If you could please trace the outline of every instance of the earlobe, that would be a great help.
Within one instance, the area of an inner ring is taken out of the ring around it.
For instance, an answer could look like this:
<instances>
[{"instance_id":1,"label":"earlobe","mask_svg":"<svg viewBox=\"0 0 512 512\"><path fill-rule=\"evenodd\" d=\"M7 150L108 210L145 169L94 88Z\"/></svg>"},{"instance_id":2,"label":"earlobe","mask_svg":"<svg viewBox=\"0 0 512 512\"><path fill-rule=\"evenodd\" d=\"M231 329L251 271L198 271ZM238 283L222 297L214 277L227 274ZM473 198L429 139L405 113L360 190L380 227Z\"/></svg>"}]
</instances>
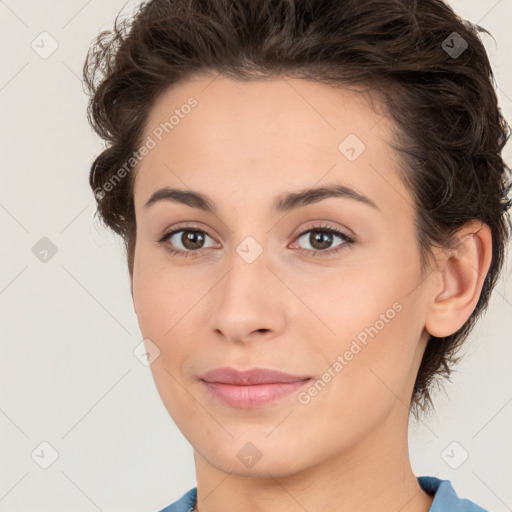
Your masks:
<instances>
[{"instance_id":1,"label":"earlobe","mask_svg":"<svg viewBox=\"0 0 512 512\"><path fill-rule=\"evenodd\" d=\"M449 336L461 328L471 315L477 304L485 278L489 269L492 257L492 238L489 226L479 221L471 221L459 230L456 235L459 241L458 245L451 249L445 249L440 257L442 264L437 271L440 284L433 291L425 324L425 328L432 336L439 337Z\"/></svg>"}]
</instances>

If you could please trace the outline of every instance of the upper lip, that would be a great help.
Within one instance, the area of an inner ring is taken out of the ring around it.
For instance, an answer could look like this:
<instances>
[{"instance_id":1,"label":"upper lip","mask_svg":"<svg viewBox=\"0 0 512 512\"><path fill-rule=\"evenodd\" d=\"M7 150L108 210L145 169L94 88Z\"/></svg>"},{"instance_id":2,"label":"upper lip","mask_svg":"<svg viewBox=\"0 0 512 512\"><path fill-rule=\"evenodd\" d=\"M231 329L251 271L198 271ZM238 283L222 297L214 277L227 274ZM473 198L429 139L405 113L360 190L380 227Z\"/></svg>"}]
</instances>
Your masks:
<instances>
[{"instance_id":1,"label":"upper lip","mask_svg":"<svg viewBox=\"0 0 512 512\"><path fill-rule=\"evenodd\" d=\"M251 385L275 383L282 383L302 381L311 378L306 376L297 376L274 370L263 368L255 368L243 371L228 367L223 367L212 370L202 375L201 379L207 382L212 382L236 385Z\"/></svg>"}]
</instances>

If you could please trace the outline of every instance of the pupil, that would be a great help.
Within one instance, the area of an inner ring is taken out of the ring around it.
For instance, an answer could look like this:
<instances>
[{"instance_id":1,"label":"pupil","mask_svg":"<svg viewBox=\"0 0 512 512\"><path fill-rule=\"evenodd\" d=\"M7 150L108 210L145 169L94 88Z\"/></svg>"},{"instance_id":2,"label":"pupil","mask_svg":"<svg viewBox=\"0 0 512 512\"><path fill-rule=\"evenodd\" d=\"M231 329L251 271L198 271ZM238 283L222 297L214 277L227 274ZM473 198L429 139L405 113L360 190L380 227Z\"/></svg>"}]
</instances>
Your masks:
<instances>
[{"instance_id":1,"label":"pupil","mask_svg":"<svg viewBox=\"0 0 512 512\"><path fill-rule=\"evenodd\" d=\"M316 236L312 233L310 237L310 242L313 247L315 247L315 243L318 241L320 242L320 247L316 247L316 248L321 249L329 248L328 247L332 240L331 241L332 234L325 232L317 232ZM327 237L327 243L321 244L323 238L324 243Z\"/></svg>"},{"instance_id":2,"label":"pupil","mask_svg":"<svg viewBox=\"0 0 512 512\"><path fill-rule=\"evenodd\" d=\"M182 238L182 241L183 245L189 249L195 249L200 248L201 242L203 241L202 239L202 235L198 232L187 232L183 234L184 238L184 241ZM189 242L193 242L190 246ZM198 244L197 242L199 239L199 243ZM193 243L195 242L197 243L196 244Z\"/></svg>"}]
</instances>

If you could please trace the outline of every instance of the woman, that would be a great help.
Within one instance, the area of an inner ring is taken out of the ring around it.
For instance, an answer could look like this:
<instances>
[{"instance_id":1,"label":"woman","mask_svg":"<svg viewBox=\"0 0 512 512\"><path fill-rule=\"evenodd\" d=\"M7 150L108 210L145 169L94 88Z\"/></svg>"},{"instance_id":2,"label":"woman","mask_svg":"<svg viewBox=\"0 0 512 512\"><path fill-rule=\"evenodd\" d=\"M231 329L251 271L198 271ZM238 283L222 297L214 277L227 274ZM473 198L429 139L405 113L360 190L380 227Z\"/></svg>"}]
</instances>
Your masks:
<instances>
[{"instance_id":1,"label":"woman","mask_svg":"<svg viewBox=\"0 0 512 512\"><path fill-rule=\"evenodd\" d=\"M142 5L136 15L99 36L85 60L84 75L90 91L89 120L108 146L93 162L90 179L102 221L125 240L134 306L158 392L175 423L194 448L197 485L164 511L349 511L385 510L406 512L481 511L481 507L457 496L449 481L415 475L410 464L407 442L409 413L425 413L432 404L430 390L439 377L448 377L455 355L489 300L503 263L510 230L507 167L500 155L508 134L496 98L489 61L476 29L440 1L370 0L359 1L305 0L153 0Z\"/></svg>"}]
</instances>

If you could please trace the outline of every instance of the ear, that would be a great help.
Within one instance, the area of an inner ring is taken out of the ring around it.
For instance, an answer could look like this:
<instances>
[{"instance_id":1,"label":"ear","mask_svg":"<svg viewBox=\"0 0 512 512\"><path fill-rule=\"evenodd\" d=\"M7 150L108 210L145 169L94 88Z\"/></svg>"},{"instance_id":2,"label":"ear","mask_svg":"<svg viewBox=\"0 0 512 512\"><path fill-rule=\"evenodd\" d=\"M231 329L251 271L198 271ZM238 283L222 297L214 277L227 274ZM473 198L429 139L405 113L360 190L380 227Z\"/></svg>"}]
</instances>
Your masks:
<instances>
[{"instance_id":1,"label":"ear","mask_svg":"<svg viewBox=\"0 0 512 512\"><path fill-rule=\"evenodd\" d=\"M436 337L444 337L454 333L463 326L473 311L479 299L484 280L489 269L492 257L492 238L489 226L479 221L470 221L459 230L456 235L459 241L458 245L452 249L443 249L437 263L435 284L427 314L425 328L430 334Z\"/></svg>"}]
</instances>

